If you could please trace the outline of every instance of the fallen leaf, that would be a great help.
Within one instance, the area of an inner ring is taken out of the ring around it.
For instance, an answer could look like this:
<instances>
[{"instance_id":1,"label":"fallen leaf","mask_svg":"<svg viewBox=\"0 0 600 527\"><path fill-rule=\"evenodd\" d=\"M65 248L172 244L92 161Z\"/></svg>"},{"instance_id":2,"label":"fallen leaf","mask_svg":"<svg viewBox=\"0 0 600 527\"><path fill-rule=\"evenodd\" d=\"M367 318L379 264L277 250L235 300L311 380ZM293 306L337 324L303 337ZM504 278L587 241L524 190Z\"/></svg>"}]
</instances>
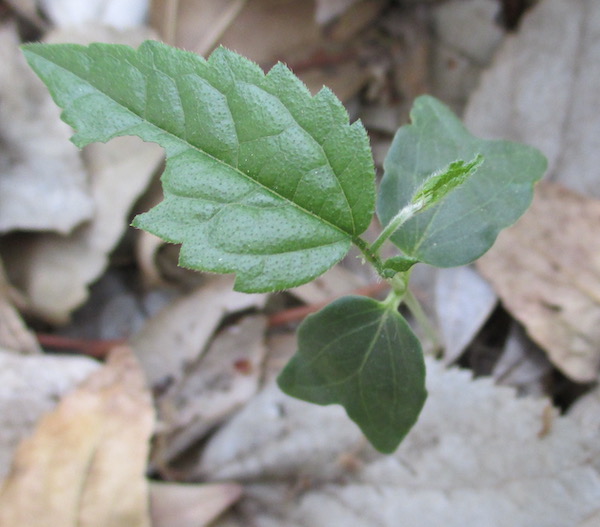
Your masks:
<instances>
[{"instance_id":1,"label":"fallen leaf","mask_svg":"<svg viewBox=\"0 0 600 527\"><path fill-rule=\"evenodd\" d=\"M92 215L93 206L85 170L77 148L68 141L71 133L69 127L59 120L59 109L55 106L45 88L27 66L18 47L20 43L15 24L1 24L0 30L0 116L2 140L0 144L0 233L17 229L25 230L55 231L65 234Z\"/></svg>"},{"instance_id":2,"label":"fallen leaf","mask_svg":"<svg viewBox=\"0 0 600 527\"><path fill-rule=\"evenodd\" d=\"M205 353L186 369L184 376L170 387L156 402L161 426L155 442L157 447L153 457L157 465L165 465L205 436L208 432L249 401L258 389L262 374L262 364L265 356L264 335L266 328L266 319L263 315L245 317L239 324L233 325L217 335Z\"/></svg>"},{"instance_id":3,"label":"fallen leaf","mask_svg":"<svg viewBox=\"0 0 600 527\"><path fill-rule=\"evenodd\" d=\"M538 184L532 206L516 225L500 234L493 248L477 262L477 267L493 286L508 311L523 324L531 338L547 352L551 361L570 378L579 382L594 381L600 370L600 249L598 243L597 229L600 224L600 201L581 196L552 183Z\"/></svg>"},{"instance_id":4,"label":"fallen leaf","mask_svg":"<svg viewBox=\"0 0 600 527\"><path fill-rule=\"evenodd\" d=\"M139 26L144 23L148 8L149 0L88 0L84 2L77 0L38 0L39 8L55 26L68 28L77 27L87 24L100 24L114 27L120 29L124 29Z\"/></svg>"},{"instance_id":5,"label":"fallen leaf","mask_svg":"<svg viewBox=\"0 0 600 527\"><path fill-rule=\"evenodd\" d=\"M322 25L330 22L339 16L351 7L351 6L359 0L316 0L316 10L315 17L317 22Z\"/></svg>"},{"instance_id":6,"label":"fallen leaf","mask_svg":"<svg viewBox=\"0 0 600 527\"><path fill-rule=\"evenodd\" d=\"M555 411L551 427L543 438L538 437L548 405L545 399L516 398L513 389L495 386L491 379L472 380L468 372L455 369L447 371L431 359L428 363L429 398L419 421L394 455L379 456L365 443L339 407L316 407L285 397L272 384L212 438L197 469L197 475L212 478L234 478L245 483L245 495L230 515L214 525L221 527L285 525L291 527L315 527L336 525L373 526L463 527L484 525L491 527L559 527L576 524L600 511L600 474L590 463L599 453L597 439L582 438L575 422L568 417L558 417Z\"/></svg>"},{"instance_id":7,"label":"fallen leaf","mask_svg":"<svg viewBox=\"0 0 600 527\"><path fill-rule=\"evenodd\" d=\"M366 281L358 275L339 265L336 265L325 273L317 278L313 281L298 287L289 290L289 292L307 304L316 304L327 301L339 296L350 293L356 289L366 285Z\"/></svg>"},{"instance_id":8,"label":"fallen leaf","mask_svg":"<svg viewBox=\"0 0 600 527\"><path fill-rule=\"evenodd\" d=\"M93 374L77 389L64 397L53 412L41 419L33 436L21 442L14 459L12 468L0 492L0 525L15 527L58 526L138 527L149 526L148 503L148 491L145 473L150 438L153 427L153 413L152 402L141 371L129 349L123 346L112 351L106 365Z\"/></svg>"},{"instance_id":9,"label":"fallen leaf","mask_svg":"<svg viewBox=\"0 0 600 527\"><path fill-rule=\"evenodd\" d=\"M0 483L6 475L15 450L20 440L30 435L36 423L41 416L54 408L58 399L100 366L96 361L83 357L42 355L26 356L17 354L12 351L0 349Z\"/></svg>"},{"instance_id":10,"label":"fallen leaf","mask_svg":"<svg viewBox=\"0 0 600 527\"><path fill-rule=\"evenodd\" d=\"M266 296L262 294L250 295L231 290L234 279L230 276L216 276L190 294L174 301L149 320L143 328L131 338L131 343L151 385L155 386L174 381L182 376L186 365L192 363L203 351L224 316L231 313L263 305Z\"/></svg>"},{"instance_id":11,"label":"fallen leaf","mask_svg":"<svg viewBox=\"0 0 600 527\"><path fill-rule=\"evenodd\" d=\"M479 331L492 312L497 303L497 298L493 290L487 282L480 277L471 267L464 266L455 268L440 269L437 274L435 289L437 319L444 348L444 363L449 364L457 360Z\"/></svg>"},{"instance_id":12,"label":"fallen leaf","mask_svg":"<svg viewBox=\"0 0 600 527\"><path fill-rule=\"evenodd\" d=\"M242 493L242 486L231 483L209 484L200 485L164 483L152 482L150 487L152 527L206 527L225 510L238 500Z\"/></svg>"},{"instance_id":13,"label":"fallen leaf","mask_svg":"<svg viewBox=\"0 0 600 527\"><path fill-rule=\"evenodd\" d=\"M2 262L0 259L0 348L3 348L25 354L31 354L40 352L40 346L36 338L34 333L27 328L14 304L13 299L15 295L14 289L10 285L7 280Z\"/></svg>"},{"instance_id":14,"label":"fallen leaf","mask_svg":"<svg viewBox=\"0 0 600 527\"><path fill-rule=\"evenodd\" d=\"M584 194L600 197L600 179L597 174L600 163L600 43L600 3L595 0L546 0L538 2L522 19L518 33L507 38L497 53L492 66L482 77L480 86L470 99L465 116L466 125L475 133L494 138L504 138L526 142L540 148L549 159L548 177Z\"/></svg>"},{"instance_id":15,"label":"fallen leaf","mask_svg":"<svg viewBox=\"0 0 600 527\"><path fill-rule=\"evenodd\" d=\"M108 257L127 227L130 208L148 184L163 156L163 150L156 145L144 142L132 137L123 137L106 144L92 144L84 152L87 167L91 175L91 189L95 207L94 217L90 223L77 229L72 235L67 237L52 234L15 240L16 246L6 248L3 254L11 280L28 296L32 313L58 325L67 322L71 312L87 299L89 285L101 275L108 263ZM96 26L74 31L57 32L46 39L51 42L116 41L133 44L151 37L153 33L141 28L136 31L119 32Z\"/></svg>"},{"instance_id":16,"label":"fallen leaf","mask_svg":"<svg viewBox=\"0 0 600 527\"><path fill-rule=\"evenodd\" d=\"M520 394L531 396L542 396L547 393L551 377L553 373L553 368L545 353L528 338L520 325L513 323L509 331L502 353L494 366L492 373L493 378L500 384L516 388Z\"/></svg>"}]
</instances>

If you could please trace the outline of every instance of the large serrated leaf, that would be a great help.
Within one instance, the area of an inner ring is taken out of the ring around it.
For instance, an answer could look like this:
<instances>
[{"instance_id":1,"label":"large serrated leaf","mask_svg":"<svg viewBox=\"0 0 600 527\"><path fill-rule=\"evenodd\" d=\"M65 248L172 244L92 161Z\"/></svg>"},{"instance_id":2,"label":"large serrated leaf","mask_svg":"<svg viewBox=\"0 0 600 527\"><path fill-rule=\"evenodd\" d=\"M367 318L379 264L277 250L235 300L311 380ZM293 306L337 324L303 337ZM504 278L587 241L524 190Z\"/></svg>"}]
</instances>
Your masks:
<instances>
[{"instance_id":1,"label":"large serrated leaf","mask_svg":"<svg viewBox=\"0 0 600 527\"><path fill-rule=\"evenodd\" d=\"M168 162L163 178L165 200L151 211L136 218L134 224L169 241L183 244L180 262L185 267L215 272L237 274L236 289L248 292L278 290L308 282L328 269L345 255L353 239L366 229L374 212L374 171L366 132L360 123L349 124L347 112L327 88L312 98L305 86L285 66L278 64L266 76L256 64L222 47L207 59L148 40L137 50L122 45L94 44L89 46L32 44L23 47L28 62L47 85L57 104L65 109L61 117L77 131L71 140L80 147L95 141L107 141L116 136L135 135L165 147Z\"/></svg>"},{"instance_id":2,"label":"large serrated leaf","mask_svg":"<svg viewBox=\"0 0 600 527\"><path fill-rule=\"evenodd\" d=\"M280 388L291 396L321 405L342 404L351 419L355 421L375 448L386 453L394 451L416 421L426 399L424 359L420 343L402 316L395 310L373 299L357 296L350 296L339 299L305 320L298 330L299 349L278 378Z\"/></svg>"},{"instance_id":3,"label":"large serrated leaf","mask_svg":"<svg viewBox=\"0 0 600 527\"><path fill-rule=\"evenodd\" d=\"M490 248L501 230L515 222L531 204L534 183L542 177L546 168L546 160L540 152L530 146L504 141L479 139L470 134L459 120L446 106L429 96L422 96L416 100L411 113L412 124L402 127L397 133L384 164L385 172L379 194L378 215L384 226L408 203L415 192L434 171L457 160L470 160L480 153L484 160L477 172L459 187L453 189L443 201L403 224L390 239L408 256L438 267L450 267L466 264L478 258Z\"/></svg>"}]
</instances>

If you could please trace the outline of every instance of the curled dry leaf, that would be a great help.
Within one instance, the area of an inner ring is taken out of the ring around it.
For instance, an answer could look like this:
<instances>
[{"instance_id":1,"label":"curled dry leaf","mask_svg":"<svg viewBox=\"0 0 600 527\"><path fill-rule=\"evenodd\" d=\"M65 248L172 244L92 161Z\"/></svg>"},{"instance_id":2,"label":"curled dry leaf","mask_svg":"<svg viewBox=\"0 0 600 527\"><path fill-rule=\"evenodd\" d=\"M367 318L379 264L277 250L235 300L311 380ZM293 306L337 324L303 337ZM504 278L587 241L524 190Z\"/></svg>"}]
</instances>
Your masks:
<instances>
[{"instance_id":1,"label":"curled dry leaf","mask_svg":"<svg viewBox=\"0 0 600 527\"><path fill-rule=\"evenodd\" d=\"M11 351L0 350L0 481L6 476L15 450L20 440L30 435L36 423L41 416L54 408L58 399L100 366L96 361L83 357L39 355L31 356L19 355Z\"/></svg>"},{"instance_id":2,"label":"curled dry leaf","mask_svg":"<svg viewBox=\"0 0 600 527\"><path fill-rule=\"evenodd\" d=\"M547 352L551 361L574 381L585 382L595 380L600 369L600 244L598 233L600 222L600 201L581 196L552 183L538 184L532 206L516 225L500 234L494 247L478 261L477 267L490 282L501 298L504 305L525 327L529 336Z\"/></svg>"},{"instance_id":3,"label":"curled dry leaf","mask_svg":"<svg viewBox=\"0 0 600 527\"><path fill-rule=\"evenodd\" d=\"M496 55L493 65L482 77L480 87L471 98L465 116L466 124L474 133L493 138L505 138L527 142L542 150L549 160L549 174L552 179L584 194L600 197L600 179L597 174L600 163L600 17L600 3L596 0L545 0L539 2L521 21L518 33L506 39Z\"/></svg>"},{"instance_id":4,"label":"curled dry leaf","mask_svg":"<svg viewBox=\"0 0 600 527\"><path fill-rule=\"evenodd\" d=\"M40 421L33 436L21 442L14 459L13 466L0 493L0 525L15 527L31 527L53 525L64 527L149 527L148 492L145 471L153 420L152 402L141 371L129 348L124 347L113 350L106 365L93 374L78 388L63 398L55 410Z\"/></svg>"},{"instance_id":5,"label":"curled dry leaf","mask_svg":"<svg viewBox=\"0 0 600 527\"><path fill-rule=\"evenodd\" d=\"M146 187L163 156L161 147L130 137L116 138L108 144L91 144L85 151L86 164L91 174L91 189L95 207L94 217L90 223L77 229L71 236L65 237L51 234L23 239L4 252L7 268L11 277L29 298L31 310L36 314L54 323L65 323L73 310L81 305L87 297L89 285L102 274L108 263L108 256L127 228L129 209ZM96 26L77 32L71 31L57 32L47 38L50 42L117 41L122 43L137 44L153 35L148 30L142 29L125 33ZM89 203L86 210L92 209Z\"/></svg>"},{"instance_id":6,"label":"curled dry leaf","mask_svg":"<svg viewBox=\"0 0 600 527\"><path fill-rule=\"evenodd\" d=\"M1 24L0 32L0 124L0 233L17 229L26 230L56 231L66 234L83 221L92 217L93 205L88 186L87 175L76 147L69 142L70 130L59 118L59 111L43 86L27 66L18 47L19 43L16 27L11 24Z\"/></svg>"},{"instance_id":7,"label":"curled dry leaf","mask_svg":"<svg viewBox=\"0 0 600 527\"><path fill-rule=\"evenodd\" d=\"M393 455L383 456L376 453L367 445L339 407L316 407L285 397L271 385L210 440L197 473L207 477L245 480L245 494L234 512L216 526L223 527L285 525L291 527L316 527L336 525L371 526L468 527L483 525L493 527L557 527L577 525L600 511L600 473L590 462L600 454L597 438L582 437L575 421L567 417L558 417L550 406L552 420L548 419L548 402L542 399L517 399L512 389L494 386L491 379L472 380L468 371L444 370L439 363L428 361L428 382L429 398L418 423ZM551 423L542 438L540 433L547 422Z\"/></svg>"}]
</instances>

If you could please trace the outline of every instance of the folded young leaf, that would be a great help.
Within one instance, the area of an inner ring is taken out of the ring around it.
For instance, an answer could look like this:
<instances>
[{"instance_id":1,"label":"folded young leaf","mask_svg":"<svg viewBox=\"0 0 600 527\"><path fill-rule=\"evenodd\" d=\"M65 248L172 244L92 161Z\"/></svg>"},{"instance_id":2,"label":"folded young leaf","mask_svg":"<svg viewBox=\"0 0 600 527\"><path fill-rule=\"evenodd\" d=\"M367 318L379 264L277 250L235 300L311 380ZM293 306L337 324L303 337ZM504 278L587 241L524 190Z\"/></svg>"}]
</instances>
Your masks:
<instances>
[{"instance_id":1,"label":"folded young leaf","mask_svg":"<svg viewBox=\"0 0 600 527\"><path fill-rule=\"evenodd\" d=\"M375 448L384 453L392 453L415 423L426 399L424 359L419 341L398 311L370 298L358 296L348 296L339 299L305 320L298 330L299 350L277 379L280 387L288 395L321 405L342 404L351 419L355 421Z\"/></svg>"},{"instance_id":2,"label":"folded young leaf","mask_svg":"<svg viewBox=\"0 0 600 527\"><path fill-rule=\"evenodd\" d=\"M168 162L163 177L165 200L151 211L136 218L134 224L172 242L183 243L180 262L185 267L221 273L237 273L236 290L254 292L282 289L308 282L331 267L345 255L353 239L366 229L374 212L374 169L366 132L359 122L350 125L345 109L331 91L324 89L312 98L306 87L282 64L276 65L266 76L256 64L224 48L217 49L208 59L149 40L137 50L122 45L94 44L88 46L31 44L23 47L27 60L48 87L56 103L65 109L61 117L77 131L71 140L80 147L95 141L107 141L116 136L135 135L165 147Z\"/></svg>"},{"instance_id":3,"label":"folded young leaf","mask_svg":"<svg viewBox=\"0 0 600 527\"><path fill-rule=\"evenodd\" d=\"M466 264L478 258L490 248L501 230L515 222L531 204L534 183L542 177L546 168L546 161L543 155L532 147L506 141L478 139L469 133L460 121L446 106L429 96L422 96L415 101L411 114L412 124L402 127L397 133L384 164L385 172L379 192L378 215L383 225L387 224L409 201L430 174L457 160L470 160L480 153L485 160L474 174L448 194L440 203L417 215L402 225L390 239L408 256L438 267L450 267Z\"/></svg>"}]
</instances>

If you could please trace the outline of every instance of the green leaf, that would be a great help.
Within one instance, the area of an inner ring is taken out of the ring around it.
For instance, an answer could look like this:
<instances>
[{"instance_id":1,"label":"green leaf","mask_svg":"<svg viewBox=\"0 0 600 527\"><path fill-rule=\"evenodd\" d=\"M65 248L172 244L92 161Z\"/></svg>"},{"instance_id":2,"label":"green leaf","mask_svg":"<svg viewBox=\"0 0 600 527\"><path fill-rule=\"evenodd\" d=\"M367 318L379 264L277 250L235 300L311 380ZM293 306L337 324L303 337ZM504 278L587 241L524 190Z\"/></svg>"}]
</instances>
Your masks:
<instances>
[{"instance_id":1,"label":"green leaf","mask_svg":"<svg viewBox=\"0 0 600 527\"><path fill-rule=\"evenodd\" d=\"M441 202L404 223L390 239L408 256L438 267L448 267L466 264L478 258L491 247L500 231L515 222L527 208L532 200L534 183L542 177L546 168L546 160L540 152L531 147L506 141L478 139L469 133L457 117L444 105L432 97L424 96L416 99L411 115L412 124L402 127L396 135L384 164L385 173L379 192L378 215L383 225L387 224L412 198L430 174L458 159L472 159L479 153L486 159L476 173L444 198Z\"/></svg>"},{"instance_id":2,"label":"green leaf","mask_svg":"<svg viewBox=\"0 0 600 527\"><path fill-rule=\"evenodd\" d=\"M387 453L394 451L416 421L426 399L424 360L420 343L402 316L394 309L373 299L357 296L348 296L337 300L319 312L307 318L300 327L298 333L299 349L278 378L279 387L288 395L321 405L342 404L351 419L355 421L369 440L379 451Z\"/></svg>"},{"instance_id":3,"label":"green leaf","mask_svg":"<svg viewBox=\"0 0 600 527\"><path fill-rule=\"evenodd\" d=\"M469 163L462 160L458 160L451 163L443 169L437 171L427 177L423 183L415 193L411 201L412 204L421 203L419 213L425 210L435 204L440 202L455 189L466 182L477 170L483 162L483 156L479 154Z\"/></svg>"},{"instance_id":4,"label":"green leaf","mask_svg":"<svg viewBox=\"0 0 600 527\"><path fill-rule=\"evenodd\" d=\"M374 170L366 132L359 122L349 125L347 112L331 91L324 89L312 98L306 87L282 64L276 65L266 76L256 64L224 48L217 49L208 59L149 40L137 50L122 45L94 44L88 46L31 44L23 47L28 62L47 85L57 104L64 109L62 118L77 131L72 139L78 147L124 135L135 135L165 147L168 162L162 178L165 200L151 211L136 218L134 224L169 241L183 244L179 264L195 269L223 273L236 273L236 289L248 292L277 290L308 282L330 268L346 254L353 240L368 227L374 211Z\"/></svg>"}]
</instances>

